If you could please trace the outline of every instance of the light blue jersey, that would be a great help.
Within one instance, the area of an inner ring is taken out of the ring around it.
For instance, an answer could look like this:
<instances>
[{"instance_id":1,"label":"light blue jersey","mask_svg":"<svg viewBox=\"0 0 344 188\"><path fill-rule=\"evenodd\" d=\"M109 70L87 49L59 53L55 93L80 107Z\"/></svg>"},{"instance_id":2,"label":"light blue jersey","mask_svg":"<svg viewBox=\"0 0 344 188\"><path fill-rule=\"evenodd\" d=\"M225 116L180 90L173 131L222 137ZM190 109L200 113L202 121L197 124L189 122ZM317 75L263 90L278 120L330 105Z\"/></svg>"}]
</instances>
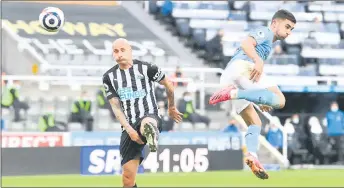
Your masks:
<instances>
[{"instance_id":1,"label":"light blue jersey","mask_svg":"<svg viewBox=\"0 0 344 188\"><path fill-rule=\"evenodd\" d=\"M267 59L270 54L272 47L274 34L273 33L268 27L262 26L254 29L249 32L249 36L253 37L256 41L257 42L257 46L255 47L256 51L258 54L262 59L263 60L267 60ZM247 56L240 46L233 56L230 62L234 62L233 61L238 59L253 62L253 60Z\"/></svg>"}]
</instances>

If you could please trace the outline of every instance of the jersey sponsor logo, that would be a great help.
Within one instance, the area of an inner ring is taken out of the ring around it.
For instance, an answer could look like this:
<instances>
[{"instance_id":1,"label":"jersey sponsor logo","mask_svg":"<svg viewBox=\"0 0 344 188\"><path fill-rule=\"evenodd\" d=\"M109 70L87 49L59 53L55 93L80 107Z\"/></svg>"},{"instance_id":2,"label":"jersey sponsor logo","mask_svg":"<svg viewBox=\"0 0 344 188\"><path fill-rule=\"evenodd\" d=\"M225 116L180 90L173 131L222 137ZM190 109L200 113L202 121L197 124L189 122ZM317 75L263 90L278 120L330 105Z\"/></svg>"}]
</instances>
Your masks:
<instances>
[{"instance_id":1,"label":"jersey sponsor logo","mask_svg":"<svg viewBox=\"0 0 344 188\"><path fill-rule=\"evenodd\" d=\"M139 90L137 91L133 91L132 88L128 87L124 87L126 88L119 88L118 90L118 94L121 100L130 100L138 98L142 98L146 96L146 93L144 89Z\"/></svg>"}]
</instances>

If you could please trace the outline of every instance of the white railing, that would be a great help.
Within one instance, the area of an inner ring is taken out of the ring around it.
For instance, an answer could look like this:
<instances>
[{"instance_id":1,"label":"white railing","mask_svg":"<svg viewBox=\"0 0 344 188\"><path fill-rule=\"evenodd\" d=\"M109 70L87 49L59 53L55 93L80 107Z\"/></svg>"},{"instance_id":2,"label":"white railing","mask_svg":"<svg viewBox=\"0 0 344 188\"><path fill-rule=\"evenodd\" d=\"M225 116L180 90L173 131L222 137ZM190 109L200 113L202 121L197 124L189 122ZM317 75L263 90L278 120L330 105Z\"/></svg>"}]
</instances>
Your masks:
<instances>
[{"instance_id":1,"label":"white railing","mask_svg":"<svg viewBox=\"0 0 344 188\"><path fill-rule=\"evenodd\" d=\"M285 86L309 86L316 85L320 82L326 83L326 85L330 85L334 82L337 82L337 85L344 85L344 77L330 76L307 76L275 75L268 75L269 78L275 81L278 85ZM51 69L55 69L66 70L68 76L72 76L72 70L90 70L97 71L95 70L105 71L111 68L111 65L107 66L95 65L53 65L48 63L41 66L41 71L44 72ZM182 68L182 72L188 73L189 72L195 73L199 73L199 77L201 81L205 80L205 73L222 73L224 69L218 68L190 68L186 67ZM173 68L162 68L163 71L168 72L173 72L176 70ZM72 77L77 79L77 76Z\"/></svg>"},{"instance_id":2,"label":"white railing","mask_svg":"<svg viewBox=\"0 0 344 188\"><path fill-rule=\"evenodd\" d=\"M277 157L279 161L281 161L284 165L284 167L288 167L290 164L288 158L288 153L287 155L288 150L287 133L287 132L281 124L274 122L272 116L267 112L262 112L258 106L259 105L254 104L255 109L261 112L264 117L268 119L269 121L270 122L277 126L280 131L281 129L283 136L283 142L282 155L280 155L280 152L270 145L266 148L269 149L272 154Z\"/></svg>"}]
</instances>

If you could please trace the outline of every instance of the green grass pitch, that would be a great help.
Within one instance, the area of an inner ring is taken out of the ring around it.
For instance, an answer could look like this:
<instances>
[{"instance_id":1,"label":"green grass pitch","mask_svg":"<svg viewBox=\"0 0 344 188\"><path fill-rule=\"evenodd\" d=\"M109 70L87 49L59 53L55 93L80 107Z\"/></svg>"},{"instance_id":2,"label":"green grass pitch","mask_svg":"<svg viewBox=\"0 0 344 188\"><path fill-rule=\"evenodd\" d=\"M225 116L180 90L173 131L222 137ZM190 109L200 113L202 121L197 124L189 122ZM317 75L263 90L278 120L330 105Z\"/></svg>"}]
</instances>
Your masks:
<instances>
[{"instance_id":1,"label":"green grass pitch","mask_svg":"<svg viewBox=\"0 0 344 188\"><path fill-rule=\"evenodd\" d=\"M223 171L200 173L172 173L140 174L137 177L137 183L138 187L165 187L188 186L193 187L220 186L224 187L233 186L249 186L262 187L266 186L277 187L303 187L335 187L344 186L344 170L286 170L282 171L269 172L270 179L266 180L257 179L250 171ZM2 187L16 187L20 186L41 187L66 187L70 186L89 187L121 187L121 176L92 176L70 175L55 175L53 176L37 176L15 177L2 177Z\"/></svg>"}]
</instances>

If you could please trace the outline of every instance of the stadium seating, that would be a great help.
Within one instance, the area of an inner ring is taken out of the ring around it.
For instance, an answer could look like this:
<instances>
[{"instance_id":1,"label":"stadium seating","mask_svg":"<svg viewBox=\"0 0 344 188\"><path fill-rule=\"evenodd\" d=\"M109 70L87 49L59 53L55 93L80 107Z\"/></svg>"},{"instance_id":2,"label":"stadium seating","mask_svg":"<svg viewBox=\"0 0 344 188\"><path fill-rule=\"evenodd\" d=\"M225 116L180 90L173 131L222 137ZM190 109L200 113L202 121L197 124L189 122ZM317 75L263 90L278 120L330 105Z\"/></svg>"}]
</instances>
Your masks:
<instances>
[{"instance_id":1,"label":"stadium seating","mask_svg":"<svg viewBox=\"0 0 344 188\"><path fill-rule=\"evenodd\" d=\"M214 37L219 29L224 29L224 37L222 38L223 52L225 62L233 55L240 39L247 35L247 29L262 25L266 25L270 23L271 17L277 8L284 8L294 13L297 19L297 25L293 33L282 45L283 50L285 53L281 56L272 57L268 61L267 70L268 74L281 75L281 74L294 75L343 75L343 69L339 66L343 64L343 57L341 56L343 43L343 23L344 19L342 11L342 4L333 2L323 4L316 2L297 2L275 1L267 4L262 1L255 1L213 2L183 2L173 1L173 9L171 15L173 30L179 37L186 38L187 45L193 48L197 51L204 50L209 40ZM164 8L164 3L156 3L159 8L149 11L159 18L164 17L160 15L160 10ZM318 59L320 66L318 70L312 65L302 63L306 61L310 58ZM306 41L309 38L313 38L315 47L309 48ZM336 71L329 71L336 64ZM324 52L324 48L329 49ZM322 50L320 52L317 48ZM299 55L301 50L301 56Z\"/></svg>"},{"instance_id":2,"label":"stadium seating","mask_svg":"<svg viewBox=\"0 0 344 188\"><path fill-rule=\"evenodd\" d=\"M269 57L264 67L264 71L270 75L291 78L284 83L291 84L290 88L297 90L299 85L303 84L310 88L306 92L311 92L312 86L321 85L318 81L310 77L303 83L293 80L293 76L340 76L344 75L343 61L344 43L344 5L338 2L294 2L278 1L267 3L260 1L173 1L174 6L170 15L162 15L161 11L164 5L164 1L151 1L150 12L162 23L187 46L191 48L192 52L203 58L205 63L222 69L234 53L241 39L247 35L249 29L270 24L272 14L279 8L284 8L293 12L297 18L297 24L293 34L286 40L275 45L274 56ZM68 25L75 30L62 29L59 34L51 35L37 32L32 35L27 33L23 30L15 33L24 38L31 38L28 42L49 64L57 66L46 70L45 75L60 76L94 76L99 77L105 71L86 68L91 66L108 67L113 65L114 61L111 55L111 47L113 39L117 37L126 37L132 45L135 58L154 63L164 68L174 68L178 65L186 66L188 62L184 62L165 44L121 7L111 7L108 12L101 12L94 18L87 16L80 18L77 13L68 17L67 24L75 24L80 21L86 28L88 34L83 34L72 25ZM26 101L30 104L27 121L23 123L12 123L13 115L8 109L2 109L2 118L6 120L6 131L34 131L38 130L37 124L39 116L50 106L54 106L56 119L67 123L72 102L76 98L71 94L65 97L61 88L62 95L59 93L52 97L44 96L27 95ZM327 163L334 153L332 145L324 132L317 134L309 134L310 147L298 141L296 133L288 135L288 144L293 155L297 156L294 163L315 161L313 150L319 153L325 159L319 163ZM205 103L205 109L207 114L212 120L208 128L205 124L199 123L193 125L188 122L174 125L174 131L221 131L226 124L227 118L222 106L211 106ZM94 131L100 131L111 130L120 131L120 123L112 120L108 110L98 109L95 104L92 113L94 117ZM205 51L210 40L217 34L220 29L224 31L222 42L224 58L220 60L209 56ZM297 111L304 112L306 108L312 109L315 105L312 99L305 101L307 107L302 106L303 94L301 94L285 107ZM83 130L82 124L76 123L68 123L70 131L76 131ZM325 109L319 101L322 111L315 114L317 118L322 120ZM285 123L285 116L290 116L289 112L280 112L280 121ZM309 118L307 113L302 125L309 132L310 127L305 120ZM207 100L214 88L206 88L205 97ZM3 17L14 24L19 20ZM176 97L186 90L186 86L177 92ZM36 7L28 6L31 12L37 12ZM322 129L326 131L326 126L322 123ZM37 18L29 15L28 20ZM277 53L280 46L282 53ZM197 103L198 109L200 102L197 98ZM314 89L321 90L321 86ZM102 31L105 33L99 33L95 31ZM193 73L187 73L189 77ZM124 28L122 33L120 27ZM27 26L32 27L33 23ZM194 67L191 63L190 67Z\"/></svg>"}]
</instances>

